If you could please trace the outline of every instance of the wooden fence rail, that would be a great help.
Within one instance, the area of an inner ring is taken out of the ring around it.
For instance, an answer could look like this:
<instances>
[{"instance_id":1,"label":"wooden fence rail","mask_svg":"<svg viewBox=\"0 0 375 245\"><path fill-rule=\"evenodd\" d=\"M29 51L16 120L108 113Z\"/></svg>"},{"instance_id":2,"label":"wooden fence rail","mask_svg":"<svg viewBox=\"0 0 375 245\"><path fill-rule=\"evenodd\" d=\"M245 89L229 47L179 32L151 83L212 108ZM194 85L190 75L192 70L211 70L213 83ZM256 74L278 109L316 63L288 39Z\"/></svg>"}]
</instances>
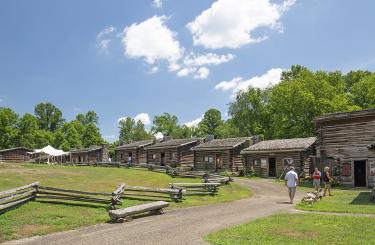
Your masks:
<instances>
[{"instance_id":1,"label":"wooden fence rail","mask_svg":"<svg viewBox=\"0 0 375 245\"><path fill-rule=\"evenodd\" d=\"M178 202L182 200L184 194L183 190L176 189L162 188L153 188L149 187L133 186L126 186L124 192L122 196L127 199L142 200L159 200L164 201L168 199L170 199L173 201Z\"/></svg>"},{"instance_id":2,"label":"wooden fence rail","mask_svg":"<svg viewBox=\"0 0 375 245\"><path fill-rule=\"evenodd\" d=\"M36 201L64 201L84 203L105 204L109 205L109 209L115 209L117 205L121 204L121 195L123 191L125 184L120 184L113 193L91 192L75 190L58 188L55 187L39 186L36 195Z\"/></svg>"},{"instance_id":3,"label":"wooden fence rail","mask_svg":"<svg viewBox=\"0 0 375 245\"><path fill-rule=\"evenodd\" d=\"M169 186L173 189L180 189L185 190L185 195L189 196L190 195L215 195L219 191L220 183L170 183Z\"/></svg>"},{"instance_id":4,"label":"wooden fence rail","mask_svg":"<svg viewBox=\"0 0 375 245\"><path fill-rule=\"evenodd\" d=\"M0 214L4 213L22 204L34 199L36 195L37 189L38 191L39 182L34 183L19 187L9 190L0 192Z\"/></svg>"}]
</instances>

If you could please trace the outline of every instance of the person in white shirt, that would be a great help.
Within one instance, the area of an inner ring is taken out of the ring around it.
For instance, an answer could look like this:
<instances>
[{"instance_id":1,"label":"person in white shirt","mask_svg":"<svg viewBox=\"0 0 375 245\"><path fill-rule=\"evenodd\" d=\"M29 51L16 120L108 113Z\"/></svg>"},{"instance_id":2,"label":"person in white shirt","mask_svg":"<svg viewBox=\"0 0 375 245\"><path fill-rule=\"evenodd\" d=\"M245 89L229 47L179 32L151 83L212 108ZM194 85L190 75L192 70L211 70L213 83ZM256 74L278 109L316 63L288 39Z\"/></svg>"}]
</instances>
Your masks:
<instances>
[{"instance_id":1,"label":"person in white shirt","mask_svg":"<svg viewBox=\"0 0 375 245\"><path fill-rule=\"evenodd\" d=\"M298 176L296 172L294 171L295 169L292 165L289 169L289 171L285 176L285 185L288 189L290 201L291 204L293 204L293 200L296 192L296 188L298 184Z\"/></svg>"}]
</instances>

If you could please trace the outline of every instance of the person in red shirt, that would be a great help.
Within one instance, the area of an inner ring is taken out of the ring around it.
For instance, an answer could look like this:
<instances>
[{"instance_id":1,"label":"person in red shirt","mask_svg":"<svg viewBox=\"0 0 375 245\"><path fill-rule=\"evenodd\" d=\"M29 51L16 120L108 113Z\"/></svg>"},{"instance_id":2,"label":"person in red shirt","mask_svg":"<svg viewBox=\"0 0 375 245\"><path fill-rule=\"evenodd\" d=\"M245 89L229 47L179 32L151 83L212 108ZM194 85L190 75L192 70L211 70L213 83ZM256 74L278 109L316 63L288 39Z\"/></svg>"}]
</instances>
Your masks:
<instances>
[{"instance_id":1,"label":"person in red shirt","mask_svg":"<svg viewBox=\"0 0 375 245\"><path fill-rule=\"evenodd\" d=\"M315 169L312 176L313 180L313 185L316 191L319 192L321 191L320 181L321 177L321 173L318 168L315 168Z\"/></svg>"}]
</instances>

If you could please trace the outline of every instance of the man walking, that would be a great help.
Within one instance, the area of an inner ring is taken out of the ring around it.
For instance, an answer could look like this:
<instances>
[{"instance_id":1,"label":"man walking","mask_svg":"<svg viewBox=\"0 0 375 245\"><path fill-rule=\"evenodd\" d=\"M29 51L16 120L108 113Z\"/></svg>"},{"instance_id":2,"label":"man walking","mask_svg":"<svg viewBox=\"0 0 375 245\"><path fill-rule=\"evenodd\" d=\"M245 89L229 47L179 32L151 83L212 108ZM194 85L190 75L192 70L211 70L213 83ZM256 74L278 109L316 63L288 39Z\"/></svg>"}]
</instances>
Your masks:
<instances>
[{"instance_id":1,"label":"man walking","mask_svg":"<svg viewBox=\"0 0 375 245\"><path fill-rule=\"evenodd\" d=\"M285 185L288 189L289 196L290 200L290 204L293 204L293 200L296 192L296 187L298 184L298 176L296 172L294 171L295 169L292 165L289 169L289 171L285 176Z\"/></svg>"}]
</instances>

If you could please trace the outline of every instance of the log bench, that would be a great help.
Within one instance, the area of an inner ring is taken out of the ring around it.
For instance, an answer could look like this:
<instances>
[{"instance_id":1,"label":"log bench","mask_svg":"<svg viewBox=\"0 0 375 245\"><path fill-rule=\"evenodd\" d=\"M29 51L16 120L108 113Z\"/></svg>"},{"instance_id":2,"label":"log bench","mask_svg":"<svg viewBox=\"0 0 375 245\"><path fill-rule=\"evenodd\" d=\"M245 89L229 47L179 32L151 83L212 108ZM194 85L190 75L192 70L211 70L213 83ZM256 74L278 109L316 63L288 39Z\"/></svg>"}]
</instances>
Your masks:
<instances>
[{"instance_id":1,"label":"log bench","mask_svg":"<svg viewBox=\"0 0 375 245\"><path fill-rule=\"evenodd\" d=\"M168 202L161 201L157 201L157 202L148 203L120 209L115 210L111 210L109 211L109 215L112 221L122 222L127 221L127 222L132 220L132 216L139 214L145 213L146 212L150 212L154 214L163 214L163 208L165 208L169 206Z\"/></svg>"}]
</instances>

